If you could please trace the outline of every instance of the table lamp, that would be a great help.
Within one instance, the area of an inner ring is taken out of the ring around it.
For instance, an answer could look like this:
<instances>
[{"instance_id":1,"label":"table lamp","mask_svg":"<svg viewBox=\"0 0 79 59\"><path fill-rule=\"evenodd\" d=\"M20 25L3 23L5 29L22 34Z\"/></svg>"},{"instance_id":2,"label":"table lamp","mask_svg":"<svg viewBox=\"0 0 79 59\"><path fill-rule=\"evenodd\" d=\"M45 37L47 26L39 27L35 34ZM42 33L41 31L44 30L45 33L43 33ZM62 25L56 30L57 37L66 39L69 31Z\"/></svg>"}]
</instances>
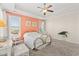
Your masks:
<instances>
[{"instance_id":1,"label":"table lamp","mask_svg":"<svg viewBox=\"0 0 79 59\"><path fill-rule=\"evenodd\" d=\"M5 21L4 20L0 20L0 41L5 41L5 37L4 39L5 33L4 35L5 29Z\"/></svg>"},{"instance_id":2,"label":"table lamp","mask_svg":"<svg viewBox=\"0 0 79 59\"><path fill-rule=\"evenodd\" d=\"M5 26L5 21L4 20L0 20L0 28L4 28Z\"/></svg>"}]
</instances>

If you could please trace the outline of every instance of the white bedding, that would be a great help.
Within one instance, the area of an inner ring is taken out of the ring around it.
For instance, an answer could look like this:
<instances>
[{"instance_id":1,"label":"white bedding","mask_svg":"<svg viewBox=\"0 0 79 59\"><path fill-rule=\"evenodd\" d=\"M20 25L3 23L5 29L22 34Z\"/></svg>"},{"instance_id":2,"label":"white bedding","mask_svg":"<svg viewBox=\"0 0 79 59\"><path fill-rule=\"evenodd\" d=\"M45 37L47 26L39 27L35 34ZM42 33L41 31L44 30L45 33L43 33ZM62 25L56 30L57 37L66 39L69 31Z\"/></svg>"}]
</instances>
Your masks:
<instances>
[{"instance_id":1,"label":"white bedding","mask_svg":"<svg viewBox=\"0 0 79 59\"><path fill-rule=\"evenodd\" d=\"M34 41L42 35L42 34L35 32L28 32L30 33L25 33L24 36L24 41L27 46L32 49L34 48ZM37 46L43 43L41 40L38 40Z\"/></svg>"}]
</instances>

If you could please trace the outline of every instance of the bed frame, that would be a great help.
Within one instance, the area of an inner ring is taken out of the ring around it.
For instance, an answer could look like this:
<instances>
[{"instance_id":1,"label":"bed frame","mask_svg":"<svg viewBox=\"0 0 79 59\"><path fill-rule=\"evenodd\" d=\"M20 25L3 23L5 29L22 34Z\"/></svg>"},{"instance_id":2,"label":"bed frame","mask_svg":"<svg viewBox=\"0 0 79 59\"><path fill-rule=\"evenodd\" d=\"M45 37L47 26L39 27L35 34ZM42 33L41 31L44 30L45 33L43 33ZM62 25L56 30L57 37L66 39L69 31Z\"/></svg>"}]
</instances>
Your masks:
<instances>
[{"instance_id":1,"label":"bed frame","mask_svg":"<svg viewBox=\"0 0 79 59\"><path fill-rule=\"evenodd\" d=\"M50 45L52 43L52 39L51 35L46 34L42 34L41 37L37 38L34 42L34 44L33 42L34 46L33 50L38 50L39 48L40 47L44 45ZM36 46L36 42L40 39L42 42L42 44L37 47ZM47 40L49 36L50 40L49 38L50 42L46 42L46 38ZM43 37L45 35L48 37L44 37L44 40Z\"/></svg>"}]
</instances>

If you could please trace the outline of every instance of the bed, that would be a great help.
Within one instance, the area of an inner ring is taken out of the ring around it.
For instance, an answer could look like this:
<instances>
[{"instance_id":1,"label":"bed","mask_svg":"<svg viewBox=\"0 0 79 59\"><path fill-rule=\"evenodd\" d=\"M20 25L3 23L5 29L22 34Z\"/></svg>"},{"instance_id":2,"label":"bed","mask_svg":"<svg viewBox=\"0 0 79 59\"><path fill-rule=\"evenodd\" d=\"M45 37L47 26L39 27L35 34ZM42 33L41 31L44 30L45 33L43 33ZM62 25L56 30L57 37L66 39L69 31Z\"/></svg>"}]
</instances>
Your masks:
<instances>
[{"instance_id":1,"label":"bed","mask_svg":"<svg viewBox=\"0 0 79 59\"><path fill-rule=\"evenodd\" d=\"M44 48L47 44L51 43L50 37L46 34L44 34L36 32L27 32L29 33L25 33L23 37L24 37L24 42L28 47L30 49L37 49Z\"/></svg>"}]
</instances>

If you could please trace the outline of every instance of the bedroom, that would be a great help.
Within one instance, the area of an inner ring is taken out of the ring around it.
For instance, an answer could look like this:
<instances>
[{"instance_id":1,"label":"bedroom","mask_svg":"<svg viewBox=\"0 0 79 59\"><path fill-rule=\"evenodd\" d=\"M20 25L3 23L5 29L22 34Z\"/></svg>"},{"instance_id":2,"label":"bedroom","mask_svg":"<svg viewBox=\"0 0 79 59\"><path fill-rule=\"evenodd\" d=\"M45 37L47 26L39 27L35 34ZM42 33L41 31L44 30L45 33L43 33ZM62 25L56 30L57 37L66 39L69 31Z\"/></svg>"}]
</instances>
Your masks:
<instances>
[{"instance_id":1,"label":"bedroom","mask_svg":"<svg viewBox=\"0 0 79 59\"><path fill-rule=\"evenodd\" d=\"M79 41L79 32L78 34L79 30L77 29L79 29L78 25L79 21L78 18L79 20L79 6L78 8L79 4L77 3L46 3L46 6L52 5L52 7L50 9L54 11L53 13L49 12L46 12L46 15L43 14L44 10L43 12L40 8L37 7L43 7L44 3L1 3L0 6L0 21L1 19L0 24L0 42L1 40L0 45L0 50L1 48L0 55L6 55L6 54L15 56L20 55L24 55L26 54L30 56L31 55L46 55L44 56L49 55L50 57L50 55L54 56L52 55L59 55L57 56L62 55L60 56L65 55L63 56L72 55L79 55L78 48L79 50L79 45L78 47ZM49 39L46 44L46 42L42 42L45 44L43 46L40 39L45 39L45 41L47 37ZM6 47L2 48L3 44L4 46L7 45L9 47L8 50L8 52L6 52ZM9 42L10 48L8 45L8 43L4 43L5 40L10 41L8 40L9 38L11 42ZM67 32L67 34L61 35L58 33L62 33L60 32ZM38 49L36 49L38 45L42 46ZM38 40L35 44L34 42L37 38ZM45 36L41 38L42 34L43 36L45 33ZM49 43L53 43L46 46L48 45L45 45ZM20 48L22 48L22 50L17 50ZM32 49L34 50L36 51L32 51ZM4 51L4 53L1 52L2 51ZM42 53L45 52L47 53ZM20 44L21 43L23 44Z\"/></svg>"}]
</instances>

